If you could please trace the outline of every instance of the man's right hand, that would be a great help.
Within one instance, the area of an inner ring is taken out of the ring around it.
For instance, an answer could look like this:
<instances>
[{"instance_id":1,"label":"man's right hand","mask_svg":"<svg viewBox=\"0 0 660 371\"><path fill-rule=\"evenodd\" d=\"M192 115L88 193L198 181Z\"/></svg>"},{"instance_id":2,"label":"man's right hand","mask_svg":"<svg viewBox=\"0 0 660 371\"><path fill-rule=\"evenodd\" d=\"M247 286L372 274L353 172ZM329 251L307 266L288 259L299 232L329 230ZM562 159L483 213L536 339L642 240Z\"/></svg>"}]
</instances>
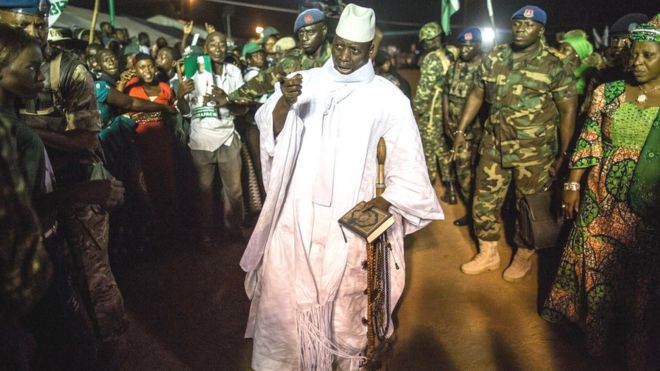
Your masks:
<instances>
[{"instance_id":1,"label":"man's right hand","mask_svg":"<svg viewBox=\"0 0 660 371\"><path fill-rule=\"evenodd\" d=\"M290 78L287 78L283 76L280 76L281 90L284 99L289 106L291 106L296 103L298 98L302 92L302 75L297 74Z\"/></svg>"},{"instance_id":2,"label":"man's right hand","mask_svg":"<svg viewBox=\"0 0 660 371\"><path fill-rule=\"evenodd\" d=\"M457 158L457 154L465 150L466 143L465 141L464 134L461 132L457 132L459 133L456 133L453 140L454 140L452 148L450 152L450 161L455 161Z\"/></svg>"},{"instance_id":3,"label":"man's right hand","mask_svg":"<svg viewBox=\"0 0 660 371\"><path fill-rule=\"evenodd\" d=\"M194 24L193 20L189 20L191 21L186 22L183 27L183 33L184 35L188 35L192 33Z\"/></svg>"},{"instance_id":4,"label":"man's right hand","mask_svg":"<svg viewBox=\"0 0 660 371\"><path fill-rule=\"evenodd\" d=\"M115 179L111 179L109 180L96 180L90 181L80 184L74 195L75 201L91 204L96 204L100 205L106 209L111 209L123 203L125 190L122 182Z\"/></svg>"},{"instance_id":5,"label":"man's right hand","mask_svg":"<svg viewBox=\"0 0 660 371\"><path fill-rule=\"evenodd\" d=\"M181 81L178 89L177 96L183 98L194 90L194 85L193 80L190 79Z\"/></svg>"}]
</instances>

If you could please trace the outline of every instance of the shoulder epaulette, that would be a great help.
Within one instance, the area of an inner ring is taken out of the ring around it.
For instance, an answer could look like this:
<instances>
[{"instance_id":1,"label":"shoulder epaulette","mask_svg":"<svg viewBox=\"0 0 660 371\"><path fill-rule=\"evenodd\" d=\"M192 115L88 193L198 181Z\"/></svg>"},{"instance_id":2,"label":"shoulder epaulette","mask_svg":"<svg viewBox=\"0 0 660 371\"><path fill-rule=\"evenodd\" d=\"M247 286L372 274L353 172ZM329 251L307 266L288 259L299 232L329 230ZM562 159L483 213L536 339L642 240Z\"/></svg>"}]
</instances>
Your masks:
<instances>
[{"instance_id":1,"label":"shoulder epaulette","mask_svg":"<svg viewBox=\"0 0 660 371\"><path fill-rule=\"evenodd\" d=\"M565 55L555 48L551 47L547 47L546 49L548 52L550 54L560 59L566 58L565 57Z\"/></svg>"}]
</instances>

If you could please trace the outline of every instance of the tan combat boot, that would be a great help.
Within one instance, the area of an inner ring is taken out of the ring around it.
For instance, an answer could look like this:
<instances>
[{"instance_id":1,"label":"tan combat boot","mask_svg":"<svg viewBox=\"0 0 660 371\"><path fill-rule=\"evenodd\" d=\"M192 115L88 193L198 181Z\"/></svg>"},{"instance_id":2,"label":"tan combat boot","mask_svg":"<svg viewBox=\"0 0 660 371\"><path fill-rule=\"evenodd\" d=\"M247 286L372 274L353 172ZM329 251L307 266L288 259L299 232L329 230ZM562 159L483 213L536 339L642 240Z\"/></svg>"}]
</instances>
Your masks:
<instances>
[{"instance_id":1,"label":"tan combat boot","mask_svg":"<svg viewBox=\"0 0 660 371\"><path fill-rule=\"evenodd\" d=\"M503 279L508 282L514 282L521 279L528 273L531 268L531 258L534 254L534 250L530 249L522 248L518 248L512 262L508 268L503 272Z\"/></svg>"},{"instance_id":2,"label":"tan combat boot","mask_svg":"<svg viewBox=\"0 0 660 371\"><path fill-rule=\"evenodd\" d=\"M466 263L461 266L461 271L466 274L471 275L476 275L491 270L495 270L499 268L500 264L500 259L498 251L498 241L487 241L479 240L480 252L472 258L472 260Z\"/></svg>"}]
</instances>

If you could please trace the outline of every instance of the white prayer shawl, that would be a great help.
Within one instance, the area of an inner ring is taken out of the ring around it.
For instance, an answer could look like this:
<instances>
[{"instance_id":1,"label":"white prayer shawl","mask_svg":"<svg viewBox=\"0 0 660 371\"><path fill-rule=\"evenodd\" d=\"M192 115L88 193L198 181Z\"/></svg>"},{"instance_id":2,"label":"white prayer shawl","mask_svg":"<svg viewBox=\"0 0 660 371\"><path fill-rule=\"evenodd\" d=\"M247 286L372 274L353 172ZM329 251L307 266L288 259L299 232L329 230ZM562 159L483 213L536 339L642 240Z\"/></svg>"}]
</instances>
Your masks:
<instances>
[{"instance_id":1,"label":"white prayer shawl","mask_svg":"<svg viewBox=\"0 0 660 371\"><path fill-rule=\"evenodd\" d=\"M289 112L283 130L273 139L272 112L281 95L279 86L255 116L261 133L262 170L267 196L262 212L241 261L241 267L247 272L246 291L252 301L246 336L254 338L252 367L256 370L330 369L335 355L341 368L357 369L366 341L366 327L361 323L366 314L366 271L361 267L366 254L365 241L347 230L345 240L337 220L357 203L374 198L377 171L376 152L378 140L384 136L387 148L387 157L385 165L386 187L383 197L389 201L396 222L387 233L392 246L391 267L391 310L395 307L405 287L404 235L417 231L435 219L443 219L443 214L428 178L421 142L408 99L389 81L375 75L369 63L350 75L339 75L330 59L323 67L301 72L303 93Z\"/></svg>"}]
</instances>

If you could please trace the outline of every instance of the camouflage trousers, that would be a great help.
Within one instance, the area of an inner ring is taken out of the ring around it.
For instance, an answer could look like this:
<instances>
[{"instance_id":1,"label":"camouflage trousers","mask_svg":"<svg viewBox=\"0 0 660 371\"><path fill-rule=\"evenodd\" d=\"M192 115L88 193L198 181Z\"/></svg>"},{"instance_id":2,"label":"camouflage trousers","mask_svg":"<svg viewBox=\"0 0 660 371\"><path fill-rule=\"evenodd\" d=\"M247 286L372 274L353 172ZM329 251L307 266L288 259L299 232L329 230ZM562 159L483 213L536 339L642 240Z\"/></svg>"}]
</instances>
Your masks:
<instances>
[{"instance_id":1,"label":"camouflage trousers","mask_svg":"<svg viewBox=\"0 0 660 371\"><path fill-rule=\"evenodd\" d=\"M90 314L96 328L98 337L103 341L110 340L123 336L127 329L128 321L125 314L123 298L110 267L108 252L109 230L109 216L103 209L96 205L80 205L64 211L62 217L62 225L74 259L76 273L82 282L82 291L86 299Z\"/></svg>"},{"instance_id":2,"label":"camouflage trousers","mask_svg":"<svg viewBox=\"0 0 660 371\"><path fill-rule=\"evenodd\" d=\"M478 239L486 241L496 241L500 239L502 227L500 219L501 211L511 182L515 186L516 206L523 195L538 194L551 179L548 171L553 161L552 155L545 158L537 157L533 160L507 168L503 168L501 162L501 155L498 148L493 146L482 146L479 162L476 168L475 181L475 192L473 200L472 211L475 233Z\"/></svg>"},{"instance_id":3,"label":"camouflage trousers","mask_svg":"<svg viewBox=\"0 0 660 371\"><path fill-rule=\"evenodd\" d=\"M472 191L475 169L475 164L478 152L478 144L471 141L466 141L466 146L464 150L457 153L456 159L454 163L457 182L459 186L460 195L463 201L466 205L470 205L472 196Z\"/></svg>"},{"instance_id":4,"label":"camouflage trousers","mask_svg":"<svg viewBox=\"0 0 660 371\"><path fill-rule=\"evenodd\" d=\"M431 183L433 183L438 175L438 168L441 182L452 182L454 178L449 157L451 148L447 143L442 133L441 120L438 114L434 119L430 121L428 116L421 117L418 124L428 170Z\"/></svg>"}]
</instances>

